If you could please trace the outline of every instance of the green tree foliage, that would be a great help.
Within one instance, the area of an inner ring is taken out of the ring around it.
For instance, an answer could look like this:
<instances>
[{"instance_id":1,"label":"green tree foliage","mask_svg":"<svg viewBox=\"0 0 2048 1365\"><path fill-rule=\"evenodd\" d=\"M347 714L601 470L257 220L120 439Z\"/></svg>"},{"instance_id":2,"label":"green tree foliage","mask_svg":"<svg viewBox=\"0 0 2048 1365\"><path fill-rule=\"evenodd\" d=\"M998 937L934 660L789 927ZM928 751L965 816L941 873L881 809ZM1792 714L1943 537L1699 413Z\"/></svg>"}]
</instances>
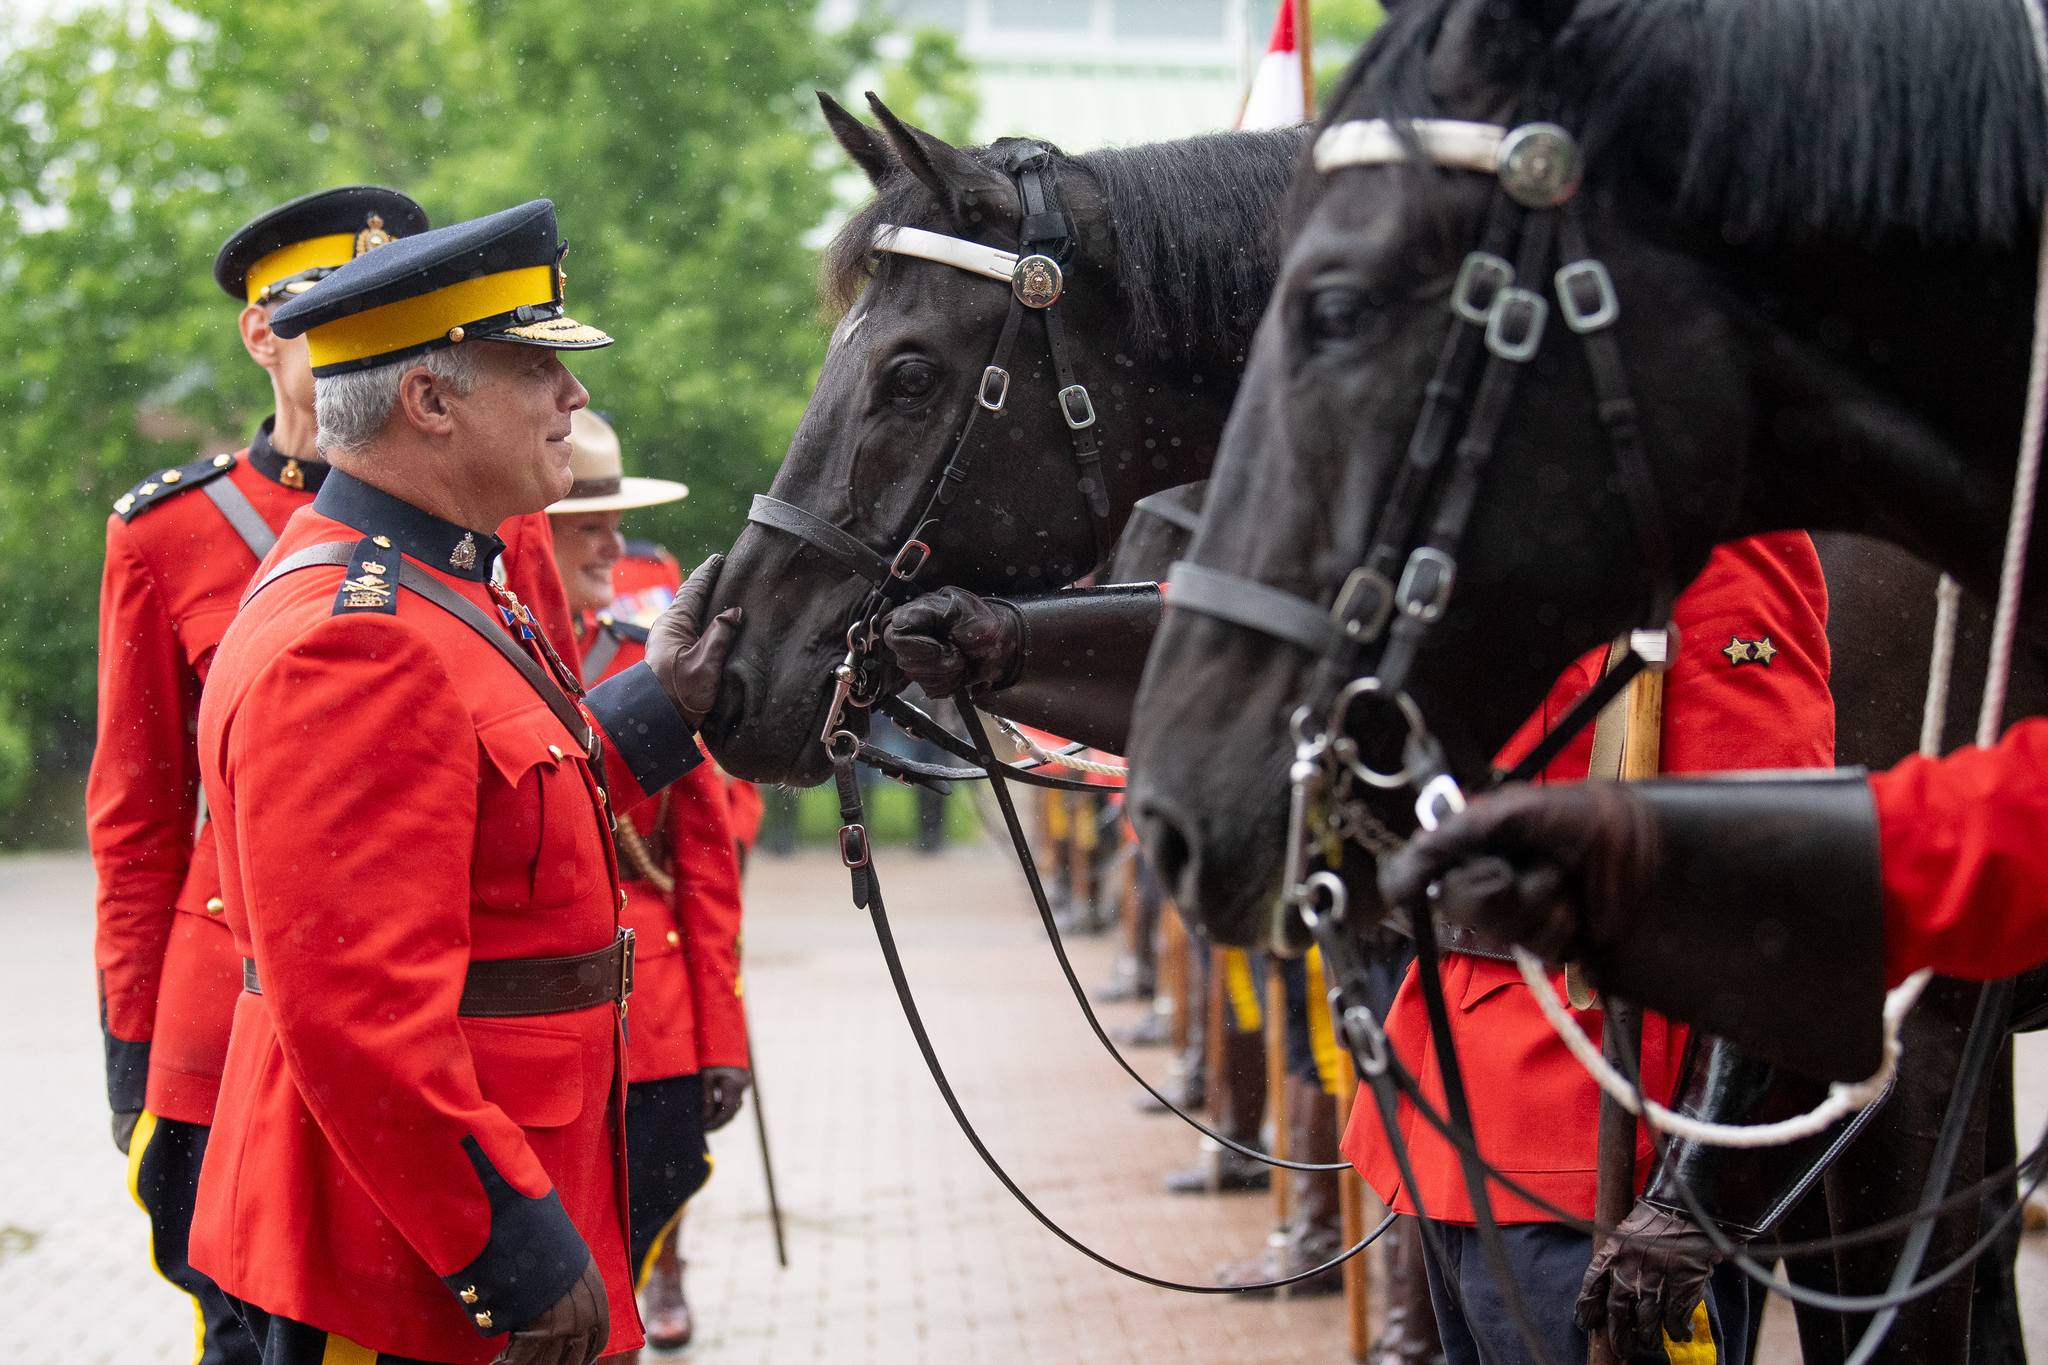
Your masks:
<instances>
[{"instance_id":1,"label":"green tree foliage","mask_svg":"<svg viewBox=\"0 0 2048 1365\"><path fill-rule=\"evenodd\" d=\"M1359 49L1385 17L1381 0L1310 0L1307 6L1313 33L1314 80L1318 111L1323 109L1343 72Z\"/></svg>"},{"instance_id":2,"label":"green tree foliage","mask_svg":"<svg viewBox=\"0 0 2048 1365\"><path fill-rule=\"evenodd\" d=\"M0 355L0 636L0 812L19 797L31 748L44 768L80 765L92 731L97 576L108 504L149 471L243 442L270 405L266 379L240 350L234 306L210 280L211 257L235 226L283 199L326 185L368 181L405 188L442 224L546 195L559 205L572 311L608 329L621 344L571 362L623 439L630 468L690 483L687 503L636 515L628 532L661 536L687 560L733 538L748 494L765 486L807 397L826 333L815 302L815 244L842 160L823 132L812 89L847 91L857 73L952 117L973 112L963 64L945 37L917 34L899 64L877 63L875 19L834 35L817 30L812 0L611 0L600 6L545 0L114 0L35 28L0 60Z\"/></svg>"}]
</instances>

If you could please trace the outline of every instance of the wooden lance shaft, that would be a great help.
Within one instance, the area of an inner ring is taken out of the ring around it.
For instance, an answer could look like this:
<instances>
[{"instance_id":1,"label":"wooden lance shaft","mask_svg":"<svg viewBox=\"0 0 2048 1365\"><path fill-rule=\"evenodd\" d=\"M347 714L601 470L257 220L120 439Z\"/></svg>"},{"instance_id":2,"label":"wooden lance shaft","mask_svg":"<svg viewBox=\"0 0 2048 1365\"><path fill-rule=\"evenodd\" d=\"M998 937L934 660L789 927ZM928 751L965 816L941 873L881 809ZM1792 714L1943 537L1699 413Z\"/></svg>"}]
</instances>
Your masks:
<instances>
[{"instance_id":1,"label":"wooden lance shaft","mask_svg":"<svg viewBox=\"0 0 2048 1365\"><path fill-rule=\"evenodd\" d=\"M1635 1201L1635 1154L1638 1119L1612 1098L1601 1094L1596 1165L1597 1176L1595 1220L1602 1231L1611 1229L1627 1217ZM1663 674L1644 671L1630 683L1624 695L1626 725L1618 775L1624 781L1655 777L1660 771ZM1634 1004L1607 997L1604 1002L1603 1053L1615 1066L1626 1068L1623 1055L1640 1060L1643 1017ZM1604 1333L1595 1334L1588 1342L1588 1365L1620 1365Z\"/></svg>"}]
</instances>

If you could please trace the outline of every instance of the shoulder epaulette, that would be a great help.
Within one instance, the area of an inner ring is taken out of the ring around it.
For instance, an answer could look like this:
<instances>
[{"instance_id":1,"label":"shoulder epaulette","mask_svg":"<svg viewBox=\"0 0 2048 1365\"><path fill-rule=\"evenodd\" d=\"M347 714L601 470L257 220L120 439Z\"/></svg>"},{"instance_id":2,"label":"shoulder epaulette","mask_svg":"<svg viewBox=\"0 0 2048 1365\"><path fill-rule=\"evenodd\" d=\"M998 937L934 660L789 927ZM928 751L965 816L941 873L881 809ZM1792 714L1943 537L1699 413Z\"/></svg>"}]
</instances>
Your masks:
<instances>
[{"instance_id":1,"label":"shoulder epaulette","mask_svg":"<svg viewBox=\"0 0 2048 1365\"><path fill-rule=\"evenodd\" d=\"M623 641L644 645L650 636L650 628L628 621L619 619L607 613L600 615L599 620L604 629Z\"/></svg>"},{"instance_id":2,"label":"shoulder epaulette","mask_svg":"<svg viewBox=\"0 0 2048 1365\"><path fill-rule=\"evenodd\" d=\"M131 521L146 510L225 474L232 469L236 459L234 455L224 453L199 459L187 465L163 470L142 481L113 502L114 512L125 521Z\"/></svg>"},{"instance_id":3,"label":"shoulder epaulette","mask_svg":"<svg viewBox=\"0 0 2048 1365\"><path fill-rule=\"evenodd\" d=\"M400 555L383 536L369 536L359 541L350 559L333 605L333 614L378 613L395 615L397 611L397 575Z\"/></svg>"},{"instance_id":4,"label":"shoulder epaulette","mask_svg":"<svg viewBox=\"0 0 2048 1365\"><path fill-rule=\"evenodd\" d=\"M626 558L664 562L672 558L668 550L658 542L646 539L625 539L623 553Z\"/></svg>"}]
</instances>

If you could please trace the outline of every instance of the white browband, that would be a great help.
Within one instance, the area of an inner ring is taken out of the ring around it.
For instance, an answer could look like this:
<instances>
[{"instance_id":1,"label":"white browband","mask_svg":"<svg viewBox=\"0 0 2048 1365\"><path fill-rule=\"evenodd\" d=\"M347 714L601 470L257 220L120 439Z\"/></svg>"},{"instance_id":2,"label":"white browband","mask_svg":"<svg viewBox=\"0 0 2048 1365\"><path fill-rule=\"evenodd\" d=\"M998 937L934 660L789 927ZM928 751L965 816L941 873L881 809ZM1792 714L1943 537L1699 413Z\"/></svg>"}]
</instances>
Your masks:
<instances>
[{"instance_id":1,"label":"white browband","mask_svg":"<svg viewBox=\"0 0 2048 1365\"><path fill-rule=\"evenodd\" d=\"M967 240L914 227L884 224L875 229L872 247L875 251L909 256L950 265L968 272L1008 284L1015 276L1019 259L1014 253Z\"/></svg>"},{"instance_id":2,"label":"white browband","mask_svg":"<svg viewBox=\"0 0 2048 1365\"><path fill-rule=\"evenodd\" d=\"M1500 125L1443 119L1404 120L1404 125L1435 165L1494 174L1500 170L1502 144L1510 130ZM1403 163L1409 159L1410 149L1388 119L1353 120L1331 126L1316 139L1313 161L1317 170L1325 173L1343 168Z\"/></svg>"}]
</instances>

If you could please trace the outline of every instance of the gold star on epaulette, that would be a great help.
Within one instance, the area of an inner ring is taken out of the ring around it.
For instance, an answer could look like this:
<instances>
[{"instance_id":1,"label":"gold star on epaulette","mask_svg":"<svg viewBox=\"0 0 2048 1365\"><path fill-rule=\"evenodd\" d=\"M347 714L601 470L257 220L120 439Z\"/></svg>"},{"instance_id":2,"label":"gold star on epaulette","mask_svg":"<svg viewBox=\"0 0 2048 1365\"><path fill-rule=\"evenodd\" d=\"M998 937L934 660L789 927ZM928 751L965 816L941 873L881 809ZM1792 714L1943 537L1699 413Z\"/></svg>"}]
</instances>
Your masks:
<instances>
[{"instance_id":1,"label":"gold star on epaulette","mask_svg":"<svg viewBox=\"0 0 2048 1365\"><path fill-rule=\"evenodd\" d=\"M1778 651L1767 635L1752 644L1752 655L1758 663L1768 666Z\"/></svg>"},{"instance_id":2,"label":"gold star on epaulette","mask_svg":"<svg viewBox=\"0 0 2048 1365\"><path fill-rule=\"evenodd\" d=\"M1729 659L1731 666L1738 667L1748 663L1769 667L1776 654L1781 652L1766 635L1752 640L1737 636L1731 636L1730 642L1719 651Z\"/></svg>"},{"instance_id":3,"label":"gold star on epaulette","mask_svg":"<svg viewBox=\"0 0 2048 1365\"><path fill-rule=\"evenodd\" d=\"M1731 637L1731 642L1720 651L1729 658L1731 665L1739 665L1752 659L1752 644L1738 637Z\"/></svg>"}]
</instances>

